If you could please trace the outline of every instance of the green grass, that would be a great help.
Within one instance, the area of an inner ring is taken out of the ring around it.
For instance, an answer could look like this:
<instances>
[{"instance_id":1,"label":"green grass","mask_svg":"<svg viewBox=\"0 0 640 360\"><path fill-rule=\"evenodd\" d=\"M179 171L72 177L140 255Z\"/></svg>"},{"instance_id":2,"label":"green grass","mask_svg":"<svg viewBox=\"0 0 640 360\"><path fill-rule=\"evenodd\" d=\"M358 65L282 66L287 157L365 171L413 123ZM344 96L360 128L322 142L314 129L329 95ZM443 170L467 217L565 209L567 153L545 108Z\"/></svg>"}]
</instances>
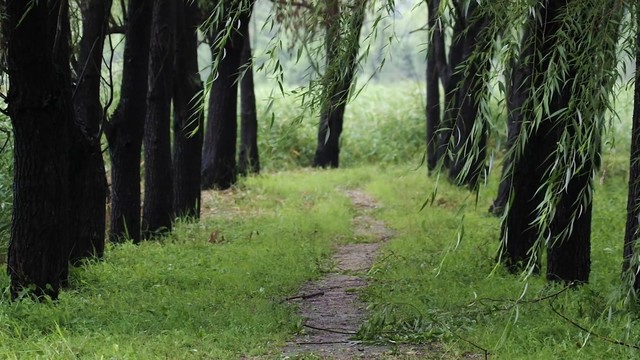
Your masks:
<instances>
[{"instance_id":1,"label":"green grass","mask_svg":"<svg viewBox=\"0 0 640 360\"><path fill-rule=\"evenodd\" d=\"M422 171L416 172L401 168L386 169L382 174L365 188L384 204L379 216L397 231L398 236L384 249L383 259L371 272L374 284L365 294L373 309L370 321L361 331L362 338L379 341L412 342L444 341L449 356L458 358L467 353L483 354L485 349L496 358L511 359L573 358L628 358L637 356L637 351L602 339L598 335L635 345L640 338L638 315L621 305L620 269L626 212L626 174L623 159L607 157L604 162L609 174L598 180L593 216L592 273L589 284L576 290L562 291L562 286L550 286L539 276L524 278L508 274L495 264L499 233L499 220L486 213L495 192L495 177L487 189L480 191L478 200L471 194L441 182L434 203L420 212L420 207L435 186L434 179L427 178ZM553 312L551 305L567 317L589 329L593 334L581 330ZM550 299L539 300L561 291Z\"/></svg>"},{"instance_id":2,"label":"green grass","mask_svg":"<svg viewBox=\"0 0 640 360\"><path fill-rule=\"evenodd\" d=\"M6 292L0 305L0 358L184 358L231 359L246 355L263 355L278 359L278 348L301 327L294 307L280 303L304 282L321 276L330 266L329 255L334 244L356 241L349 222L355 211L341 189L362 188L377 198L383 206L374 213L396 231L396 236L384 246L382 255L369 273L372 286L362 294L370 304L371 316L359 333L363 339L379 342L441 343L439 356L458 359L469 353L482 354L485 348L494 358L509 359L635 357L636 351L602 340L598 335L635 345L640 337L637 314L621 305L619 272L625 213L625 169L623 160L609 157L604 160L609 174L598 179L593 228L593 270L590 283L576 290L562 291L562 286L548 286L541 277L524 278L508 274L493 261L498 244L499 220L486 213L495 191L495 175L477 197L441 180L433 204L419 210L434 188L435 182L412 164L362 167L327 171L300 170L251 177L229 192L205 193L204 218L200 223L178 223L175 232L160 241L110 247L104 260L73 270L71 287L62 294L58 303L9 302ZM550 300L559 312L593 332L589 334L553 313ZM8 279L2 274L0 286L6 288ZM540 299L559 292L549 299Z\"/></svg>"},{"instance_id":3,"label":"green grass","mask_svg":"<svg viewBox=\"0 0 640 360\"><path fill-rule=\"evenodd\" d=\"M317 174L302 171L249 179L233 191L220 194L209 194L210 208L204 209L206 218L199 223L179 223L171 235L160 241L109 247L104 260L73 270L71 287L63 292L56 303L38 304L27 299L12 304L5 293L0 304L0 358L72 359L77 358L175 358L236 358L241 355L257 355L273 351L298 329L299 321L292 307L280 303L282 299L294 293L303 282L319 276L329 265L327 257L334 243L348 241L352 237L350 226L351 204L336 187L354 185L366 178L364 174L332 172ZM0 287L7 289L8 279L3 273L0 277Z\"/></svg>"},{"instance_id":4,"label":"green grass","mask_svg":"<svg viewBox=\"0 0 640 360\"><path fill-rule=\"evenodd\" d=\"M368 84L364 91L347 105L341 142L340 165L348 167L379 163L396 164L410 162L419 163L423 154L424 112L423 100L424 96L423 86L412 82L407 82L392 85ZM311 164L316 147L319 115L300 109L298 100L293 95L281 96L277 93L272 95L267 89L257 89L259 123L258 144L260 150L261 164L266 171L280 171L284 169L294 169Z\"/></svg>"}]
</instances>

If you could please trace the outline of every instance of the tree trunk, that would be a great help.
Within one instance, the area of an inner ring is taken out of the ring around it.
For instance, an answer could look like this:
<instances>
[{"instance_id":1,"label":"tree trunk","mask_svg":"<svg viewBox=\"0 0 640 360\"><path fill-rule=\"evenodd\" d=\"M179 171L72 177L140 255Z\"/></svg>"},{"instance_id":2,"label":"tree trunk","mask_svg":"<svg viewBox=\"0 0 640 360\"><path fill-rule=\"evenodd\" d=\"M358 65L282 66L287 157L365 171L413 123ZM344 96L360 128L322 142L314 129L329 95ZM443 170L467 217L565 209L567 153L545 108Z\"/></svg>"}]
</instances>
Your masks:
<instances>
[{"instance_id":1,"label":"tree trunk","mask_svg":"<svg viewBox=\"0 0 640 360\"><path fill-rule=\"evenodd\" d=\"M550 229L553 239L547 246L547 279L551 281L560 281L566 283L588 283L591 268L590 255L591 245L590 241L592 212L592 194L587 195L589 199L587 202L582 201L585 189L591 193L593 167L588 166L578 174L574 175L556 208L556 212Z\"/></svg>"},{"instance_id":2,"label":"tree trunk","mask_svg":"<svg viewBox=\"0 0 640 360\"><path fill-rule=\"evenodd\" d=\"M14 132L14 207L7 267L11 281L10 290L12 298L17 299L24 291L36 297L46 295L56 299L68 264L69 208L69 130L73 123L73 111L69 62L69 30L67 1L62 0L53 2L10 1L6 3L8 38L9 110Z\"/></svg>"},{"instance_id":3,"label":"tree trunk","mask_svg":"<svg viewBox=\"0 0 640 360\"><path fill-rule=\"evenodd\" d=\"M145 164L144 181L143 228L144 237L149 237L171 230L173 218L173 194L171 162L170 124L173 83L173 68L174 62L176 26L176 0L156 0L153 7L149 59L147 108L146 119L144 126L144 158Z\"/></svg>"},{"instance_id":4,"label":"tree trunk","mask_svg":"<svg viewBox=\"0 0 640 360\"><path fill-rule=\"evenodd\" d=\"M79 66L77 73L79 77L73 95L73 100L75 111L75 128L72 132L71 163L70 175L71 185L71 223L80 225L71 227L70 240L72 245L70 258L73 263L85 258L102 257L104 252L105 234L105 204L107 193L107 187L100 141L100 133L104 115L103 108L100 101L100 91L103 48L111 6L111 0L91 0L81 4L82 22L82 37L80 41Z\"/></svg>"},{"instance_id":5,"label":"tree trunk","mask_svg":"<svg viewBox=\"0 0 640 360\"><path fill-rule=\"evenodd\" d=\"M177 23L174 94L173 98L174 108L173 184L174 190L174 214L181 217L200 218L200 178L202 154L202 138L204 123L203 112L197 99L203 88L198 67L198 56L197 52L198 44L197 32L199 13L198 5L189 1L183 1L177 5Z\"/></svg>"},{"instance_id":6,"label":"tree trunk","mask_svg":"<svg viewBox=\"0 0 640 360\"><path fill-rule=\"evenodd\" d=\"M438 130L441 121L440 94L440 82L437 53L437 43L442 35L437 22L440 0L431 0L428 2L429 10L428 30L431 32L428 48L426 72L426 87L427 97L426 102L427 106L426 111L426 132L427 154L427 166L429 171L435 170L439 159L436 155Z\"/></svg>"},{"instance_id":7,"label":"tree trunk","mask_svg":"<svg viewBox=\"0 0 640 360\"><path fill-rule=\"evenodd\" d=\"M485 82L490 68L490 57L485 55L491 51L491 40L486 38L485 29L488 23L487 15L479 13L479 5L476 1L470 3L466 20L465 32L463 36L463 46L464 52L462 57L466 67L462 72L463 77L459 82L455 102L458 108L453 131L451 135L453 139L451 162L449 168L449 179L458 185L467 185L473 188L477 187L485 166L487 134L487 128L482 121L476 126L476 120L478 113Z\"/></svg>"},{"instance_id":8,"label":"tree trunk","mask_svg":"<svg viewBox=\"0 0 640 360\"><path fill-rule=\"evenodd\" d=\"M553 126L552 120L548 118L540 122L538 129L526 129L532 132L526 140L518 138L518 134L514 133L514 140L526 141L522 150L514 149L512 153L510 178L511 182L510 203L507 209L507 213L502 225L499 259L514 273L532 265L535 272L540 270L540 245L541 235L536 221L538 205L544 201L544 194L539 189L544 182L546 170L549 166L558 135L558 126ZM509 115L522 124L532 124L532 88L540 88L543 84L545 66L543 62L545 51L551 51L555 45L552 39L558 25L551 22L556 15L557 9L547 9L543 4L547 1L542 0L538 5L542 19L533 16L528 20L522 40L522 49L513 80L513 86L509 90L508 100L514 105L520 103L516 111ZM539 43L539 51L533 47Z\"/></svg>"},{"instance_id":9,"label":"tree trunk","mask_svg":"<svg viewBox=\"0 0 640 360\"><path fill-rule=\"evenodd\" d=\"M507 134L506 153L503 162L501 177L497 196L490 207L489 212L497 216L502 216L509 199L512 183L513 161L515 149L514 146L520 133L521 115L521 109L525 102L525 87L530 86L525 83L525 77L524 70L515 60L511 65L506 76L508 80L506 101L507 109Z\"/></svg>"},{"instance_id":10,"label":"tree trunk","mask_svg":"<svg viewBox=\"0 0 640 360\"><path fill-rule=\"evenodd\" d=\"M455 21L452 31L451 43L449 47L447 63L441 71L441 79L443 83L444 93L444 113L437 132L438 141L436 151L436 157L438 161L442 161L445 168L449 167L451 161L450 152L450 145L452 132L458 116L460 106L458 96L461 82L463 78L463 74L459 66L464 62L465 46L465 37L469 35L465 32L467 19L463 15L462 3L458 0L454 0L452 5L458 8L457 12L458 16ZM439 50L436 47L436 51L444 58L444 49Z\"/></svg>"},{"instance_id":11,"label":"tree trunk","mask_svg":"<svg viewBox=\"0 0 640 360\"><path fill-rule=\"evenodd\" d=\"M257 140L258 132L256 101L254 90L253 69L253 61L250 38L249 27L247 26L242 30L245 30L244 39L244 45L241 57L241 66L247 67L241 73L243 74L240 85L241 87L241 142L240 146L238 170L241 175L245 175L249 173L259 173L260 169L258 146Z\"/></svg>"},{"instance_id":12,"label":"tree trunk","mask_svg":"<svg viewBox=\"0 0 640 360\"><path fill-rule=\"evenodd\" d=\"M146 101L148 85L148 60L152 9L153 5L152 0L129 0L127 13L128 17L125 37L124 62L120 102L112 120L106 130L111 160L111 195L110 240L114 242L120 242L127 238L136 243L141 240L140 211L141 196L140 191L140 166L142 142L146 112Z\"/></svg>"},{"instance_id":13,"label":"tree trunk","mask_svg":"<svg viewBox=\"0 0 640 360\"><path fill-rule=\"evenodd\" d=\"M640 28L636 27L636 65L634 99L634 107L632 119L631 149L629 171L629 180L627 206L627 215L624 241L623 258L623 275L628 276L632 286L636 293L636 298L640 290L640 262L638 259L638 240L640 236ZM636 8L637 15L640 16L640 8ZM640 17L636 17L636 20L640 26Z\"/></svg>"},{"instance_id":14,"label":"tree trunk","mask_svg":"<svg viewBox=\"0 0 640 360\"><path fill-rule=\"evenodd\" d=\"M591 44L583 42L584 34L564 26L570 3L545 0L539 3L541 19L533 19L531 26L535 27L534 45L530 40L528 47L537 46L533 52L532 82L537 90L551 83L560 83L545 100L541 90L528 94L539 98L529 100L522 110L521 132L531 134L525 141L523 154L515 152L513 177L512 198L503 228L503 249L507 250L503 259L509 265L518 265L518 260L529 260L539 263L530 256L539 249L538 244L547 243L547 280L568 283L584 283L588 281L590 270L590 234L593 191L593 174L599 161L601 123L607 101L602 89L610 90L615 80L614 72L616 60L615 46L606 44ZM557 67L558 58L555 54L560 40L566 50L563 71L558 73L548 71ZM603 23L603 28L593 28L594 32L617 32L617 22ZM534 103L548 103L539 122L535 120ZM590 63L588 54L595 52L604 56ZM589 104L579 104L578 99L590 99ZM522 56L521 65L526 62ZM516 147L523 147L521 141Z\"/></svg>"},{"instance_id":15,"label":"tree trunk","mask_svg":"<svg viewBox=\"0 0 640 360\"><path fill-rule=\"evenodd\" d=\"M231 23L234 29L227 34L224 23L216 24L212 41L212 57L217 66L213 69L214 77L211 88L207 126L204 141L202 165L202 188L207 189L213 188L226 189L232 186L236 181L236 158L238 74L242 49L244 45L244 39L242 35L242 26L248 26L253 1L248 5L243 1L225 0L224 5L224 19L234 19ZM225 40L218 37L229 35Z\"/></svg>"},{"instance_id":16,"label":"tree trunk","mask_svg":"<svg viewBox=\"0 0 640 360\"><path fill-rule=\"evenodd\" d=\"M358 1L351 10L350 22L345 25L345 34L341 34L340 14L339 1L332 0L327 3L327 32L325 36L327 51L327 60L323 100L321 108L317 145L313 163L313 167L328 167L337 168L339 164L339 156L340 150L339 141L343 126L343 120L350 89L355 73L359 51L359 41L361 29L365 18L365 0Z\"/></svg>"}]
</instances>

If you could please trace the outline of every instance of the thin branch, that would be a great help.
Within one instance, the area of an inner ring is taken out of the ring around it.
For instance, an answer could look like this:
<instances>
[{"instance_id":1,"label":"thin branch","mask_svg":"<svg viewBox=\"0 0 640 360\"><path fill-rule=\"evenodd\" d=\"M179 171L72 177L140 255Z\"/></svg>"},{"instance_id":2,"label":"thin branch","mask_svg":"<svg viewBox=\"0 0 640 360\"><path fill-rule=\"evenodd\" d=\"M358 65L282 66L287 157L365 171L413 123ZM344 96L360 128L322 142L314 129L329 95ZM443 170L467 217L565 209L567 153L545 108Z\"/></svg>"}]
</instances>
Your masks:
<instances>
[{"instance_id":1,"label":"thin branch","mask_svg":"<svg viewBox=\"0 0 640 360\"><path fill-rule=\"evenodd\" d=\"M120 34L124 35L125 33L126 27L123 25L117 25L111 24L113 25L110 25L107 31L107 34L111 35L112 34Z\"/></svg>"},{"instance_id":2,"label":"thin branch","mask_svg":"<svg viewBox=\"0 0 640 360\"><path fill-rule=\"evenodd\" d=\"M109 92L109 96L107 101L103 108L103 112L101 121L100 128L97 139L100 139L105 130L110 130L110 124L108 118L108 111L113 102L114 98L114 91L113 68L113 64L115 49L116 46L114 46L111 36L107 35L107 37L110 49L110 55L109 60L107 63L103 57L104 66L108 69L109 79L108 84ZM107 139L109 136L107 133Z\"/></svg>"},{"instance_id":3,"label":"thin branch","mask_svg":"<svg viewBox=\"0 0 640 360\"><path fill-rule=\"evenodd\" d=\"M593 336L602 340L609 343L635 349L640 349L640 345L636 345L628 343L599 334L592 331L581 325L558 311L554 306L554 302L558 297L550 299L552 300L549 303L551 310L558 316L575 327L585 332L590 336Z\"/></svg>"},{"instance_id":4,"label":"thin branch","mask_svg":"<svg viewBox=\"0 0 640 360\"><path fill-rule=\"evenodd\" d=\"M313 10L315 9L313 5L310 3L298 1L278 0L269 0L273 3L283 5L290 5L298 7L303 7L308 9Z\"/></svg>"},{"instance_id":5,"label":"thin branch","mask_svg":"<svg viewBox=\"0 0 640 360\"><path fill-rule=\"evenodd\" d=\"M295 296L288 297L281 301L281 303L284 302L297 299L308 299L316 297L322 296L326 293L323 291L318 291L320 292L316 292L308 294L303 294Z\"/></svg>"},{"instance_id":6,"label":"thin branch","mask_svg":"<svg viewBox=\"0 0 640 360\"><path fill-rule=\"evenodd\" d=\"M321 345L340 344L344 344L355 343L352 341L348 341L345 340L341 341L334 341L314 342L297 342L294 344L299 345ZM354 342L357 343L359 342Z\"/></svg>"},{"instance_id":7,"label":"thin branch","mask_svg":"<svg viewBox=\"0 0 640 360\"><path fill-rule=\"evenodd\" d=\"M345 330L336 330L318 327L307 324L305 324L302 326L309 328L320 331L322 331L339 334L350 335L355 335L358 333L357 332Z\"/></svg>"}]
</instances>

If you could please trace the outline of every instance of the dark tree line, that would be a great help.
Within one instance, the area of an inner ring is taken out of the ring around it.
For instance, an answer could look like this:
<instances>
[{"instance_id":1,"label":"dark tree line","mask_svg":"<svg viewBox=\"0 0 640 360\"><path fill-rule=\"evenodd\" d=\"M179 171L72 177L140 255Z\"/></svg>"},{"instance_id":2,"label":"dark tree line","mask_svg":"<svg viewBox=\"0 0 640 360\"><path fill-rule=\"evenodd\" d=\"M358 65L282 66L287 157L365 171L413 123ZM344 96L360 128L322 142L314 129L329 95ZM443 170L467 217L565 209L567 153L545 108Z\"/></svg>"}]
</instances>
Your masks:
<instances>
[{"instance_id":1,"label":"dark tree line","mask_svg":"<svg viewBox=\"0 0 640 360\"><path fill-rule=\"evenodd\" d=\"M110 201L109 238L113 243L129 239L136 242L170 231L176 216L199 217L201 188L229 189L241 175L259 171L256 101L253 89L253 65L248 23L255 3L251 0L226 0L204 5L192 1L128 0L125 13L123 74L119 101L112 115L101 101L104 44L110 40L110 1L89 0L79 3L83 29L77 54L72 54L68 0L30 2L7 1L3 33L7 41L8 101L15 141L14 214L7 265L14 299L24 292L55 297L68 278L68 264L103 255L105 240L105 203L108 191ZM491 211L503 215L499 259L510 271L541 270L541 251L546 250L546 278L551 281L586 283L590 272L590 235L594 174L599 168L603 118L616 73L616 49L625 8L623 2L565 1L539 0L531 10L509 1L496 3L429 0L427 76L427 164L430 171L445 170L452 182L475 189L484 177L489 125L485 112L489 75L495 60L507 63L505 86L508 140L499 193ZM356 75L361 33L368 2L363 0L347 3L333 0L322 3L302 2L297 5L321 13L325 61L321 76L320 117L314 167L338 167L345 106ZM638 112L634 110L627 227L622 268L636 290L638 221ZM521 12L516 50L505 60L494 54L494 41L507 38L500 11ZM197 58L200 28L212 52L212 76L207 83L201 82ZM107 185L100 141L104 131L110 158L110 190ZM237 151L238 120L238 91L240 91L240 145ZM209 95L205 106L202 94Z\"/></svg>"},{"instance_id":2,"label":"dark tree line","mask_svg":"<svg viewBox=\"0 0 640 360\"><path fill-rule=\"evenodd\" d=\"M135 243L170 231L176 216L199 217L201 188L225 189L233 185L239 175L259 172L256 101L253 86L253 63L248 23L254 6L254 0L227 0L211 3L190 1L134 0L119 3L123 16L123 26L112 24L111 1L90 0L69 4L68 0L52 0L23 4L8 0L3 32L8 44L9 108L15 134L15 209L8 263L14 298L27 288L36 296L45 294L55 298L68 275L68 263L80 264L84 258L100 258L104 253L106 233L113 244L129 240ZM314 165L338 167L339 162L339 141L346 104L359 60L360 33L364 22L367 0L349 4L337 1L313 4L322 14L327 58L323 76L319 133ZM122 81L115 110L110 114L114 90L110 87L108 101L104 104L100 94L113 82L103 77L103 71L111 71L110 61L104 57L105 43L114 51L111 35L118 32L124 33ZM201 82L197 57L200 28L209 43L212 55L212 76L207 83ZM77 54L71 53L70 6L80 9L82 30ZM106 175L101 141L103 134L107 141L110 175ZM241 96L239 153L236 148L238 103L238 89ZM201 103L204 94L208 94L208 104Z\"/></svg>"},{"instance_id":3,"label":"dark tree line","mask_svg":"<svg viewBox=\"0 0 640 360\"><path fill-rule=\"evenodd\" d=\"M111 1L93 0L78 3L83 22L78 54L72 54L70 46L71 36L68 0L30 2L7 1L3 33L8 45L9 111L14 131L15 144L14 213L8 258L12 298L28 293L37 297L45 295L55 298L67 280L69 262L79 264L84 258L100 258L104 251L107 192L110 198L109 237L113 243L129 239L135 242L170 230L176 216L199 217L203 134L203 109L198 100L203 88L197 60L198 39L197 32L204 18L202 10L194 1L129 0L125 12L123 74L119 101L112 116L107 116L109 103L101 103L102 76L103 50L111 32ZM217 53L231 46L237 54L223 59L214 69L223 84L212 83L210 117L222 104L235 125L235 103L227 100L236 97L226 86L238 80L242 50L244 63L248 63L243 78L243 133L241 162L245 173L260 171L257 147L257 123L252 78L251 55L247 24L254 2L233 1L241 10L238 31L232 31L232 37L217 38L212 46ZM103 133L106 137L111 161L111 186L108 192L100 140ZM216 139L218 145L230 139L224 136ZM229 173L235 178L235 163ZM208 124L215 126L217 117ZM235 160L235 135L233 155Z\"/></svg>"}]
</instances>

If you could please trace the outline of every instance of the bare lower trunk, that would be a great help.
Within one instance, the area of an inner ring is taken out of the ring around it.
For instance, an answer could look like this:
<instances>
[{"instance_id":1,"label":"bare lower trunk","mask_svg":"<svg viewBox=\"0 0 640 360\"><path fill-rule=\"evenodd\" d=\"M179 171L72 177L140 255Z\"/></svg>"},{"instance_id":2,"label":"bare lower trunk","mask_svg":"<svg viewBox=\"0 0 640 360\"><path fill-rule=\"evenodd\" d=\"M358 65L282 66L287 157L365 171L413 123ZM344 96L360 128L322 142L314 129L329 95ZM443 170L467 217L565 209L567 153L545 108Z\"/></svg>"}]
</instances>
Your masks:
<instances>
[{"instance_id":1,"label":"bare lower trunk","mask_svg":"<svg viewBox=\"0 0 640 360\"><path fill-rule=\"evenodd\" d=\"M366 1L357 2L352 9L351 20L348 24L345 34L341 34L339 2L334 0L329 3L327 18L332 20L328 21L326 37L327 57L327 62L325 78L325 85L322 104L316 150L313 162L313 167L328 167L337 168L339 164L340 146L339 142L343 127L343 121L350 88L354 78L359 50L359 38L365 15L365 7Z\"/></svg>"},{"instance_id":2,"label":"bare lower trunk","mask_svg":"<svg viewBox=\"0 0 640 360\"><path fill-rule=\"evenodd\" d=\"M185 1L177 4L177 31L174 92L174 131L173 162L174 214L181 217L200 218L200 180L202 149L202 137L204 125L204 120L200 105L196 100L204 88L198 71L197 54L198 41L197 37L198 15L199 9L195 3Z\"/></svg>"},{"instance_id":3,"label":"bare lower trunk","mask_svg":"<svg viewBox=\"0 0 640 360\"><path fill-rule=\"evenodd\" d=\"M105 243L105 206L107 190L105 171L100 142L100 129L102 125L104 113L100 98L100 91L103 47L107 29L107 22L110 12L111 0L92 0L80 4L83 20L83 35L80 41L80 51L76 73L79 77L73 95L76 129L72 132L71 171L71 223L83 225L70 228L71 254L71 261L75 263L85 258L102 257Z\"/></svg>"},{"instance_id":4,"label":"bare lower trunk","mask_svg":"<svg viewBox=\"0 0 640 360\"><path fill-rule=\"evenodd\" d=\"M9 110L14 132L14 197L12 225L7 267L11 282L10 289L12 298L16 299L25 292L36 297L46 295L56 299L67 271L69 250L68 238L69 234L69 131L73 123L73 107L71 97L71 81L69 67L69 42L68 5L67 1L47 2L32 2L12 1L6 4L8 35L8 71L10 84L8 98Z\"/></svg>"},{"instance_id":5,"label":"bare lower trunk","mask_svg":"<svg viewBox=\"0 0 640 360\"><path fill-rule=\"evenodd\" d=\"M111 192L110 241L119 242L128 238L137 243L141 240L140 209L141 205L140 170L142 140L146 113L146 101L148 85L148 61L152 5L152 0L129 0L128 7L128 17L124 55L124 63L120 102L113 118L106 129L111 159Z\"/></svg>"},{"instance_id":6,"label":"bare lower trunk","mask_svg":"<svg viewBox=\"0 0 640 360\"><path fill-rule=\"evenodd\" d=\"M222 49L212 45L212 57L217 61L217 66L214 70L215 75L211 87L207 125L204 141L202 164L202 188L207 189L213 188L224 189L231 187L236 181L237 98L238 86L238 74L242 49L244 45L243 31L241 27L247 27L251 12L252 3L246 4L242 1L227 1L225 3L225 19L234 18L233 25L239 27L232 31L230 36L224 43ZM223 28L226 24L216 24L216 36L224 35ZM211 44L217 44L219 39L213 38Z\"/></svg>"},{"instance_id":7,"label":"bare lower trunk","mask_svg":"<svg viewBox=\"0 0 640 360\"><path fill-rule=\"evenodd\" d=\"M147 108L146 120L144 127L144 158L145 162L144 183L144 199L142 223L143 236L148 237L170 231L173 219L173 198L170 133L171 102L173 91L173 63L175 48L176 0L157 0L154 4L152 20L149 60Z\"/></svg>"},{"instance_id":8,"label":"bare lower trunk","mask_svg":"<svg viewBox=\"0 0 640 360\"><path fill-rule=\"evenodd\" d=\"M259 155L257 139L258 129L256 105L256 100L254 91L253 70L253 57L252 57L250 36L248 27L246 27L245 41L241 58L241 66L245 67L241 81L241 142L240 146L238 170L240 174L245 175L249 173L259 173L260 169Z\"/></svg>"}]
</instances>

